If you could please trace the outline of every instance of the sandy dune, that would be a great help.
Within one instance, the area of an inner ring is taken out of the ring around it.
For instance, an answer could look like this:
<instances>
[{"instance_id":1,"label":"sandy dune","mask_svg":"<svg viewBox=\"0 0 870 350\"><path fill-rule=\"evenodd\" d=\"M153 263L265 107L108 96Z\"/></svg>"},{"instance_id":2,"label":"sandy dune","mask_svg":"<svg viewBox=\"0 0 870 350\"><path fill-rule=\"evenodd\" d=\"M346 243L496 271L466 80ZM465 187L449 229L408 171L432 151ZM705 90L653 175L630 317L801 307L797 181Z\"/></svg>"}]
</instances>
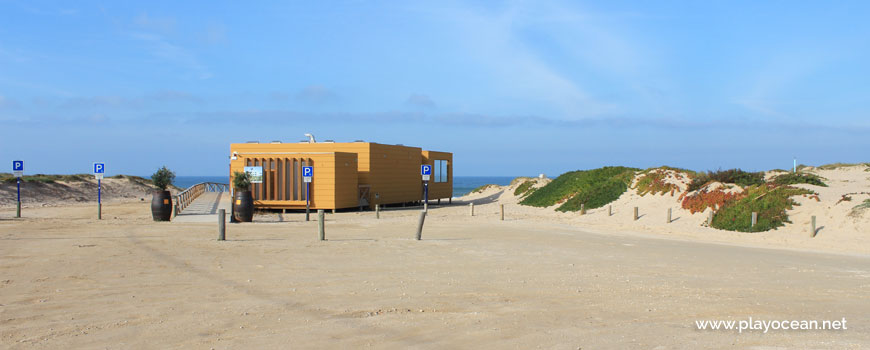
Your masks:
<instances>
[{"instance_id":1,"label":"sandy dune","mask_svg":"<svg viewBox=\"0 0 870 350\"><path fill-rule=\"evenodd\" d=\"M853 212L852 208L870 197L870 173L864 165L827 170L810 169L806 170L824 177L829 187L806 185L794 185L819 193L819 202L812 198L799 196L793 197L799 205L787 212L791 222L778 229L760 233L744 233L712 229L704 225L710 211L692 214L680 206L680 193L657 195L648 194L640 197L635 190L630 189L612 204L612 216L608 216L606 207L588 210L586 216L575 212L565 213L554 211L558 204L548 208L539 208L517 205L520 199L512 194L519 183L503 187L491 187L482 192L462 198L463 202L475 202L478 207L486 208L491 205L497 211L497 204L505 204L509 217L545 223L554 222L580 227L584 230L605 233L639 234L681 239L762 247L859 254L870 254L870 209ZM812 238L811 216L817 216L817 234ZM633 207L639 207L640 220L633 221ZM852 201L838 202L844 194L851 194ZM672 210L672 223L667 223L667 208Z\"/></svg>"}]
</instances>

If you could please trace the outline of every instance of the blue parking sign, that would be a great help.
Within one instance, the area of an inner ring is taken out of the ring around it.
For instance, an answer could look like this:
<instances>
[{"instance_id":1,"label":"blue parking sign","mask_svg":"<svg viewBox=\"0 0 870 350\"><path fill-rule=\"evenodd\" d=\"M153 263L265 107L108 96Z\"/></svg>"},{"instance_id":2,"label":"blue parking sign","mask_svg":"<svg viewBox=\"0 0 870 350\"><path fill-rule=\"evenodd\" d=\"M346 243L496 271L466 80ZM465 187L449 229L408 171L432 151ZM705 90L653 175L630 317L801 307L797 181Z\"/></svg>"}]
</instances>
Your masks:
<instances>
[{"instance_id":1,"label":"blue parking sign","mask_svg":"<svg viewBox=\"0 0 870 350\"><path fill-rule=\"evenodd\" d=\"M20 160L15 160L17 161L13 161L13 171L24 171L24 162Z\"/></svg>"},{"instance_id":2,"label":"blue parking sign","mask_svg":"<svg viewBox=\"0 0 870 350\"><path fill-rule=\"evenodd\" d=\"M430 165L421 165L421 175L431 175L432 166Z\"/></svg>"},{"instance_id":3,"label":"blue parking sign","mask_svg":"<svg viewBox=\"0 0 870 350\"><path fill-rule=\"evenodd\" d=\"M313 166L306 166L302 168L302 171L303 177L309 177L313 176Z\"/></svg>"},{"instance_id":4,"label":"blue parking sign","mask_svg":"<svg viewBox=\"0 0 870 350\"><path fill-rule=\"evenodd\" d=\"M104 174L105 172L105 164L103 163L94 163L94 174Z\"/></svg>"}]
</instances>

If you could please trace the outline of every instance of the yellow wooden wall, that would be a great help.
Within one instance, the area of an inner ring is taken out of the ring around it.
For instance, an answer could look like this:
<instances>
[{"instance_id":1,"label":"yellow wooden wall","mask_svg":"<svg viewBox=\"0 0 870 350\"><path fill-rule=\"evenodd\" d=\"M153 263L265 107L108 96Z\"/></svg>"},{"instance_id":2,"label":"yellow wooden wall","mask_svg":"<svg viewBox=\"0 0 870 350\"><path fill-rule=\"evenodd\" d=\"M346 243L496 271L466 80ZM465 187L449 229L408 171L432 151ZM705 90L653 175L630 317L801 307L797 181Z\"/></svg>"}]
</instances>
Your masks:
<instances>
[{"instance_id":1,"label":"yellow wooden wall","mask_svg":"<svg viewBox=\"0 0 870 350\"><path fill-rule=\"evenodd\" d=\"M230 176L236 171L243 171L244 166L264 166L264 184L252 184L255 206L259 208L290 209L300 209L305 208L306 187L301 174L301 167L305 165L314 166L314 175L310 193L310 208L315 209L326 209L354 207L358 205L357 188L357 154L338 152L295 152L280 150L270 147L257 149L253 147L234 147L238 145L257 145L255 144L233 144L230 151L238 153L237 159L230 161Z\"/></svg>"},{"instance_id":2,"label":"yellow wooden wall","mask_svg":"<svg viewBox=\"0 0 870 350\"><path fill-rule=\"evenodd\" d=\"M231 151L239 154L239 159L231 161L231 173L236 170L241 171L244 165L244 157L302 157L291 153L305 154L315 165L315 184L312 190L312 202L318 202L318 208L323 209L355 207L359 204L360 187L368 187L368 204L387 204L418 201L422 200L423 190L420 168L428 154L438 154L437 159L448 160L450 165L449 183L430 184L430 199L449 198L452 194L452 153L425 151L417 147L360 142L352 143L245 143L231 144ZM300 202L286 199L256 201L257 207L280 208L298 208ZM335 170L331 178L320 179L322 167L328 167L330 163ZM354 173L344 171L341 166L345 163L353 164ZM333 191L332 196L323 193ZM304 199L301 204L304 209Z\"/></svg>"},{"instance_id":3,"label":"yellow wooden wall","mask_svg":"<svg viewBox=\"0 0 870 350\"><path fill-rule=\"evenodd\" d=\"M422 151L423 163L431 165L434 167L434 160L447 160L447 182L435 182L433 178L429 183L429 199L451 198L453 193L453 168L452 153L432 151Z\"/></svg>"}]
</instances>

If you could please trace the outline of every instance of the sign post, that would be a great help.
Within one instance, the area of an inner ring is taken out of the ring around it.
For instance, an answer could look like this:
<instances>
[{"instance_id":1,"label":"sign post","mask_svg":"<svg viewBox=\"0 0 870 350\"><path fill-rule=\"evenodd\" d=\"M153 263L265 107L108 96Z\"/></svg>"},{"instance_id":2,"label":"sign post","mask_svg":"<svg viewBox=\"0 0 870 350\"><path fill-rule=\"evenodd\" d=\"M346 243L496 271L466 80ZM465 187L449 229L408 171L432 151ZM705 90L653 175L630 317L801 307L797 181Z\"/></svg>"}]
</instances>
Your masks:
<instances>
[{"instance_id":1,"label":"sign post","mask_svg":"<svg viewBox=\"0 0 870 350\"><path fill-rule=\"evenodd\" d=\"M312 181L313 175L313 166L306 166L302 168L303 179L306 185L306 221L309 221L310 209L310 185Z\"/></svg>"},{"instance_id":2,"label":"sign post","mask_svg":"<svg viewBox=\"0 0 870 350\"><path fill-rule=\"evenodd\" d=\"M101 180L103 179L105 171L105 163L99 163L95 162L93 165L93 169L95 177L98 181L98 220L101 220Z\"/></svg>"},{"instance_id":3,"label":"sign post","mask_svg":"<svg viewBox=\"0 0 870 350\"><path fill-rule=\"evenodd\" d=\"M21 177L23 176L24 166L24 161L18 160L13 161L13 171L14 175L17 179L17 201L16 218L21 218L21 194L20 189Z\"/></svg>"},{"instance_id":4,"label":"sign post","mask_svg":"<svg viewBox=\"0 0 870 350\"><path fill-rule=\"evenodd\" d=\"M428 183L430 179L432 169L432 165L421 165L421 171L422 179L424 183L424 203L427 208L428 205Z\"/></svg>"}]
</instances>

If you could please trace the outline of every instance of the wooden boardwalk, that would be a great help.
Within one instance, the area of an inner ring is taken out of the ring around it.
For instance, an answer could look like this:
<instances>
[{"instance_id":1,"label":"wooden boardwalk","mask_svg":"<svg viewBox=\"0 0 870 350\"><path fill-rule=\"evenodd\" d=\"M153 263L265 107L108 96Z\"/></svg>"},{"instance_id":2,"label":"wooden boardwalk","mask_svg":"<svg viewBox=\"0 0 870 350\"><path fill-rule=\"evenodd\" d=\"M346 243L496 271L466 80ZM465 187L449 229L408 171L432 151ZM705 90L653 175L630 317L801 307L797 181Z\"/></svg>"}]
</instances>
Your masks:
<instances>
[{"instance_id":1,"label":"wooden boardwalk","mask_svg":"<svg viewBox=\"0 0 870 350\"><path fill-rule=\"evenodd\" d=\"M217 221L218 209L226 209L226 220L229 221L231 214L231 198L229 192L205 192L195 199L195 200L171 221L177 222L213 222Z\"/></svg>"}]
</instances>

